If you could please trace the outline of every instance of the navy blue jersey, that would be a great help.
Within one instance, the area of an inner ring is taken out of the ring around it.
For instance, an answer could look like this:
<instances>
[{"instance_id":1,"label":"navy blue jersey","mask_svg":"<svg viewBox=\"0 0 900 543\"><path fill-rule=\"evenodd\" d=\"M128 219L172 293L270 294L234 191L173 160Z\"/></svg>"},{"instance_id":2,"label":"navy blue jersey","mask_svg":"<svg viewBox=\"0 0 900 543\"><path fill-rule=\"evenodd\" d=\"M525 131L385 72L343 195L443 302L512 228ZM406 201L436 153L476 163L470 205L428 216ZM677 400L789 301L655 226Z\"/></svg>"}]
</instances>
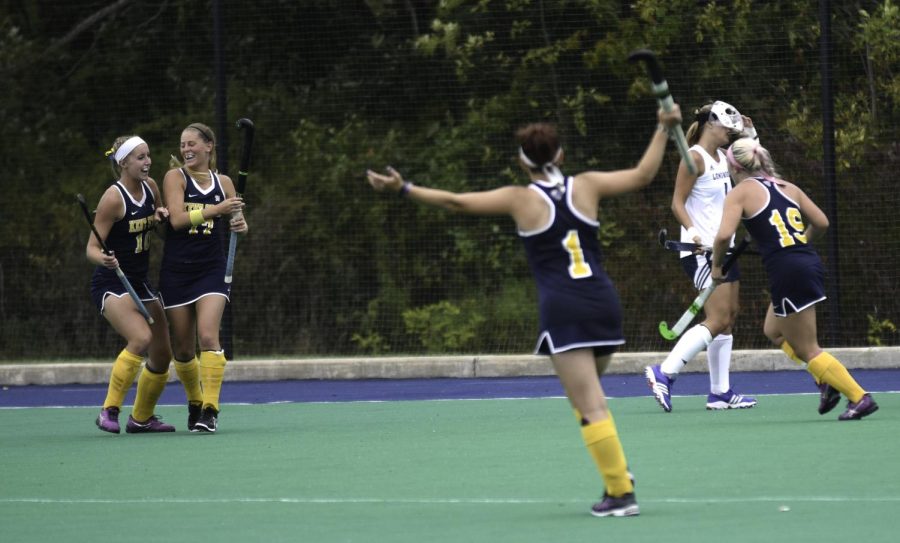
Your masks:
<instances>
[{"instance_id":1,"label":"navy blue jersey","mask_svg":"<svg viewBox=\"0 0 900 543\"><path fill-rule=\"evenodd\" d=\"M763 178L748 178L747 181L759 183L768 193L767 204L751 216L743 219L746 229L757 245L764 263L782 258L787 254L815 254L804 233L805 227L799 205L780 190L778 184L772 180Z\"/></svg>"},{"instance_id":2,"label":"navy blue jersey","mask_svg":"<svg viewBox=\"0 0 900 543\"><path fill-rule=\"evenodd\" d=\"M199 225L177 230L173 229L169 223L162 263L162 268L167 268L200 264L211 264L225 259L223 246L224 232L228 223L220 217L207 220ZM217 174L210 172L212 183L204 191L183 167L180 171L185 178L184 203L184 211L189 212L218 204L225 200L225 194Z\"/></svg>"},{"instance_id":3,"label":"navy blue jersey","mask_svg":"<svg viewBox=\"0 0 900 543\"><path fill-rule=\"evenodd\" d=\"M757 182L768 191L767 204L751 216L743 219L747 231L756 242L763 260L769 281L769 288L775 315L782 317L801 311L825 299L824 284L825 272L818 254L808 243L799 204L782 192L775 181L763 178L749 178L746 182Z\"/></svg>"},{"instance_id":4,"label":"navy blue jersey","mask_svg":"<svg viewBox=\"0 0 900 543\"><path fill-rule=\"evenodd\" d=\"M141 182L143 193L141 200L135 200L118 181L113 185L119 192L125 206L125 216L113 224L105 240L106 247L113 252L124 274L135 282L146 282L149 266L150 235L156 225L154 193L145 182ZM93 280L99 281L108 280L118 282L115 272L103 266L96 266Z\"/></svg>"},{"instance_id":5,"label":"navy blue jersey","mask_svg":"<svg viewBox=\"0 0 900 543\"><path fill-rule=\"evenodd\" d=\"M537 181L529 185L529 189L537 191L550 205L552 215L547 225L534 231L518 232L524 244L530 267L537 285L541 334L538 343L538 353L549 354L575 348L616 345L624 343L621 320L621 309L618 296L602 264L602 256L598 239L599 222L583 215L576 210L572 202L572 178L568 177L564 187L543 181Z\"/></svg>"}]
</instances>

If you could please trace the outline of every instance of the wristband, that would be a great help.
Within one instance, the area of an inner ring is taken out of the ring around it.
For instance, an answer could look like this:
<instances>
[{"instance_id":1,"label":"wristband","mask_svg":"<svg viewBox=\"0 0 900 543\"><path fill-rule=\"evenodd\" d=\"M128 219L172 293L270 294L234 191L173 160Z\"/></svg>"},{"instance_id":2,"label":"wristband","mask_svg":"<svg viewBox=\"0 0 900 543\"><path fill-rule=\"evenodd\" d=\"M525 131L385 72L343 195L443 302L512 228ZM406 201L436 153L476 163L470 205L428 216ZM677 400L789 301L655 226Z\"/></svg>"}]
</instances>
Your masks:
<instances>
[{"instance_id":1,"label":"wristband","mask_svg":"<svg viewBox=\"0 0 900 543\"><path fill-rule=\"evenodd\" d=\"M193 226L197 226L205 222L207 220L203 216L202 209L196 209L198 210L193 210L189 212L190 221Z\"/></svg>"},{"instance_id":2,"label":"wristband","mask_svg":"<svg viewBox=\"0 0 900 543\"><path fill-rule=\"evenodd\" d=\"M755 140L759 139L757 132L755 128L751 126L745 127L744 131L746 136Z\"/></svg>"},{"instance_id":3,"label":"wristband","mask_svg":"<svg viewBox=\"0 0 900 543\"><path fill-rule=\"evenodd\" d=\"M412 187L413 183L409 181L405 181L399 191L399 195L402 197L407 195Z\"/></svg>"}]
</instances>

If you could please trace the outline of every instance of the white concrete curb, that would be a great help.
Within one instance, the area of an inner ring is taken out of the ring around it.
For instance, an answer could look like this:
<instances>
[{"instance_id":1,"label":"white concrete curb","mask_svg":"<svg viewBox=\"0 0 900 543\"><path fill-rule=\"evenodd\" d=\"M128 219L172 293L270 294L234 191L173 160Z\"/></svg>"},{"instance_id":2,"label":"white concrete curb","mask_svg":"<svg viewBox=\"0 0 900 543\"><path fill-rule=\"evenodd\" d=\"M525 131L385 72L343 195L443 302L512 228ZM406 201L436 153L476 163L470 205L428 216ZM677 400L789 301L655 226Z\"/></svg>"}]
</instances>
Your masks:
<instances>
[{"instance_id":1,"label":"white concrete curb","mask_svg":"<svg viewBox=\"0 0 900 543\"><path fill-rule=\"evenodd\" d=\"M423 356L352 358L234 360L228 363L225 375L227 381L249 381L323 379L463 378L535 376L552 375L553 371L549 358L530 355L460 355L456 356ZM99 384L108 382L111 361L95 362L64 362L0 363L0 385L11 386L72 384L76 383ZM900 367L900 347L873 347L869 348L837 348L828 350L850 369L890 369ZM765 371L798 370L803 368L788 360L781 350L735 350L732 359L732 371ZM667 352L617 353L608 371L612 374L641 374L645 365L662 362ZM706 372L708 368L704 352L684 368L686 372ZM175 380L175 372L171 371L171 380Z\"/></svg>"}]
</instances>

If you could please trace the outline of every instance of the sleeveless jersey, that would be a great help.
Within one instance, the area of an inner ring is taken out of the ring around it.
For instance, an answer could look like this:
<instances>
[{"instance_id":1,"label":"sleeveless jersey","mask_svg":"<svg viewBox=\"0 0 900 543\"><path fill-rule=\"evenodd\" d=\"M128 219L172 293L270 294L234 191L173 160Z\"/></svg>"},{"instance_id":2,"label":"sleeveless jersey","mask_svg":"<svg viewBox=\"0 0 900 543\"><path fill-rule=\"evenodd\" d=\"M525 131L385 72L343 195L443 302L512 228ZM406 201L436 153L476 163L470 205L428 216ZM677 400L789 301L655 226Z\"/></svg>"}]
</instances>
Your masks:
<instances>
[{"instance_id":1,"label":"sleeveless jersey","mask_svg":"<svg viewBox=\"0 0 900 543\"><path fill-rule=\"evenodd\" d=\"M799 204L782 192L777 184L770 179L760 178L748 178L748 181L759 183L767 192L767 202L761 209L749 217L743 218L746 229L756 243L763 261L766 265L787 255L817 255L804 235L805 227L800 210Z\"/></svg>"},{"instance_id":2,"label":"sleeveless jersey","mask_svg":"<svg viewBox=\"0 0 900 543\"><path fill-rule=\"evenodd\" d=\"M769 281L769 288L774 314L781 317L802 311L826 298L824 285L825 273L821 260L804 235L805 227L798 204L784 193L773 179L762 178L749 178L746 182L759 183L767 192L766 204L758 211L749 217L743 218L746 229L757 243Z\"/></svg>"},{"instance_id":3,"label":"sleeveless jersey","mask_svg":"<svg viewBox=\"0 0 900 543\"><path fill-rule=\"evenodd\" d=\"M224 230L228 225L222 217L207 220L199 225L177 230L168 225L162 265L166 267L183 265L208 264L225 259L223 246ZM185 179L184 202L184 211L188 212L215 205L225 200L225 194L217 174L210 170L211 184L205 190L200 188L194 179L182 167L181 172Z\"/></svg>"},{"instance_id":4,"label":"sleeveless jersey","mask_svg":"<svg viewBox=\"0 0 900 543\"><path fill-rule=\"evenodd\" d=\"M600 338L584 338L593 340L604 339L603 343L619 344L624 342L621 327L621 313L617 294L602 264L603 259L598 239L599 222L591 219L578 212L572 202L572 177L566 177L564 190L558 185L544 181L532 182L528 188L537 192L550 204L551 216L547 225L534 231L519 231L531 270L536 281L539 301L539 312L541 331L571 324L581 324L586 321L601 321L603 331Z\"/></svg>"},{"instance_id":5,"label":"sleeveless jersey","mask_svg":"<svg viewBox=\"0 0 900 543\"><path fill-rule=\"evenodd\" d=\"M155 201L153 192L145 182L141 182L143 194L139 201L134 199L121 183L117 181L113 186L117 189L124 203L125 211L124 217L113 224L105 241L107 248L114 253L124 274L135 282L146 281L149 268L150 235L156 224L155 215ZM115 271L102 266L97 266L94 273L94 280L111 280L118 283Z\"/></svg>"},{"instance_id":6,"label":"sleeveless jersey","mask_svg":"<svg viewBox=\"0 0 900 543\"><path fill-rule=\"evenodd\" d=\"M685 208L700 236L703 245L712 246L715 237L721 222L724 206L724 200L732 185L725 155L721 149L716 149L717 161L700 145L694 145L689 150L699 152L704 161L705 168L703 174L698 177L685 203ZM694 242L687 235L687 231L682 224L681 231L681 241L688 242ZM681 256L689 256L691 252L681 252Z\"/></svg>"}]
</instances>

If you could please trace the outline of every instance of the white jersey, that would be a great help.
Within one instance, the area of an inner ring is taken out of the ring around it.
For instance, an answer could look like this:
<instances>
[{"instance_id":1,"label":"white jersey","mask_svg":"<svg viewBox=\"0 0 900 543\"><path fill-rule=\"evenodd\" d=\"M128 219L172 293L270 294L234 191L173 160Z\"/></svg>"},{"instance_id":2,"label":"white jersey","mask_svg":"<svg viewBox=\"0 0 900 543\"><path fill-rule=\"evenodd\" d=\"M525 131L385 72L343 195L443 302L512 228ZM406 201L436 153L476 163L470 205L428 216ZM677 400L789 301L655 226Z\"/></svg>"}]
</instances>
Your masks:
<instances>
[{"instance_id":1,"label":"white jersey","mask_svg":"<svg viewBox=\"0 0 900 543\"><path fill-rule=\"evenodd\" d=\"M725 153L720 149L716 150L718 160L714 159L701 145L694 145L689 149L700 154L704 161L704 173L698 177L692 189L685 202L685 209L694 227L699 233L703 245L712 246L720 225L723 213L725 197L732 188L732 183L727 165ZM693 243L692 239L688 237L686 228L682 224L681 231L681 241ZM682 257L692 254L686 251L681 253Z\"/></svg>"}]
</instances>

